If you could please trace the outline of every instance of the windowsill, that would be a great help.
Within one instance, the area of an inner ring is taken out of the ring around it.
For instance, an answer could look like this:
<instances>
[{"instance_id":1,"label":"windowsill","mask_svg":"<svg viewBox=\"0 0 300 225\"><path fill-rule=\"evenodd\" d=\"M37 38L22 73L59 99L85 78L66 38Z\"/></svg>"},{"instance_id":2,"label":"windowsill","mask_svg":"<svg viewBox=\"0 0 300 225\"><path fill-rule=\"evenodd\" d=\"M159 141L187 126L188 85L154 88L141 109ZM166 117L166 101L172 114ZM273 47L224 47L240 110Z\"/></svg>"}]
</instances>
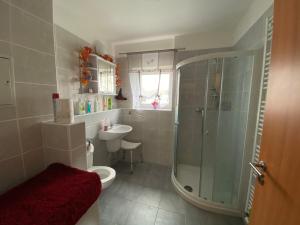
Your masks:
<instances>
[{"instance_id":1,"label":"windowsill","mask_svg":"<svg viewBox=\"0 0 300 225\"><path fill-rule=\"evenodd\" d=\"M123 109L137 110L144 111L164 111L171 112L174 110L170 109L158 109L144 108L120 108Z\"/></svg>"}]
</instances>

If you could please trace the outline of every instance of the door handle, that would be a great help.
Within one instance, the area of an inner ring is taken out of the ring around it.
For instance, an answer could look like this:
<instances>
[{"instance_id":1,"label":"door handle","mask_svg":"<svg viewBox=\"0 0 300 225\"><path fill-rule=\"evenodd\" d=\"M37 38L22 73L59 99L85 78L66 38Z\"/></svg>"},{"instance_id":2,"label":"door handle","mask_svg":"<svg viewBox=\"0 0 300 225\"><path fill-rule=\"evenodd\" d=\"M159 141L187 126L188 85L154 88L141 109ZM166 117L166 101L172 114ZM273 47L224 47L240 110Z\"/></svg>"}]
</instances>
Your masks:
<instances>
[{"instance_id":1,"label":"door handle","mask_svg":"<svg viewBox=\"0 0 300 225\"><path fill-rule=\"evenodd\" d=\"M267 168L265 163L262 161L261 161L257 163L253 163L251 162L249 163L254 172L257 176L259 182L262 186L264 183L264 172L265 172Z\"/></svg>"}]
</instances>

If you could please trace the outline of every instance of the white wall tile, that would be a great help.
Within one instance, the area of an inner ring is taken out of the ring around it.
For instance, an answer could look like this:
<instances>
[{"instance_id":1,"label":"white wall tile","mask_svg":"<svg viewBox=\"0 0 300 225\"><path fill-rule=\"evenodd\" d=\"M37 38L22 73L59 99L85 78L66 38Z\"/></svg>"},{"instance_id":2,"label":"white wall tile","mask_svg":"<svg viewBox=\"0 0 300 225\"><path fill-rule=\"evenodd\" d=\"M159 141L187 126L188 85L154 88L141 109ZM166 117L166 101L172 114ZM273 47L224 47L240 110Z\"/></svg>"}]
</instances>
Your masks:
<instances>
[{"instance_id":1,"label":"white wall tile","mask_svg":"<svg viewBox=\"0 0 300 225\"><path fill-rule=\"evenodd\" d=\"M1 179L0 186L0 194L24 181L24 170L21 155L17 157L4 161L0 161L0 181Z\"/></svg>"},{"instance_id":2,"label":"white wall tile","mask_svg":"<svg viewBox=\"0 0 300 225\"><path fill-rule=\"evenodd\" d=\"M84 146L80 146L73 150L72 149L71 156L71 166L80 169L85 170L87 169L86 146L87 145L82 145Z\"/></svg>"},{"instance_id":3,"label":"white wall tile","mask_svg":"<svg viewBox=\"0 0 300 225\"><path fill-rule=\"evenodd\" d=\"M53 123L51 124L45 123L47 124L42 124L43 133L44 141L44 146L47 147L60 150L71 150L69 143L69 136L68 132L69 127L66 125L61 125Z\"/></svg>"},{"instance_id":4,"label":"white wall tile","mask_svg":"<svg viewBox=\"0 0 300 225\"><path fill-rule=\"evenodd\" d=\"M52 2L52 0L29 0L31 1L25 0L10 0L12 4L13 4L33 14L50 23L52 23L53 19Z\"/></svg>"},{"instance_id":5,"label":"white wall tile","mask_svg":"<svg viewBox=\"0 0 300 225\"><path fill-rule=\"evenodd\" d=\"M36 175L40 172L45 168L44 159L43 149L42 148L37 150L26 152L23 156L24 160L25 172L26 179L28 179Z\"/></svg>"},{"instance_id":6,"label":"white wall tile","mask_svg":"<svg viewBox=\"0 0 300 225\"><path fill-rule=\"evenodd\" d=\"M14 73L16 82L27 82L43 84L49 84L56 85L55 57L51 55L45 54L17 46L12 46L12 55L14 59Z\"/></svg>"},{"instance_id":7,"label":"white wall tile","mask_svg":"<svg viewBox=\"0 0 300 225\"><path fill-rule=\"evenodd\" d=\"M0 125L0 161L6 159L16 156L21 154L20 141L17 125L17 121L11 121L7 122L1 122Z\"/></svg>"},{"instance_id":8,"label":"white wall tile","mask_svg":"<svg viewBox=\"0 0 300 225\"><path fill-rule=\"evenodd\" d=\"M11 7L11 41L14 43L30 48L34 49L54 55L54 47L53 26L50 24L39 20L23 11L18 9L14 7Z\"/></svg>"},{"instance_id":9,"label":"white wall tile","mask_svg":"<svg viewBox=\"0 0 300 225\"><path fill-rule=\"evenodd\" d=\"M71 166L71 156L70 151L58 150L53 149L46 147L45 146L44 151L45 165L47 166L53 163L60 163Z\"/></svg>"},{"instance_id":10,"label":"white wall tile","mask_svg":"<svg viewBox=\"0 0 300 225\"><path fill-rule=\"evenodd\" d=\"M38 85L29 84L21 83L16 83L16 98L17 112L17 116L20 118L32 116L47 115L53 114L52 99L52 93L56 93L56 86Z\"/></svg>"},{"instance_id":11,"label":"white wall tile","mask_svg":"<svg viewBox=\"0 0 300 225\"><path fill-rule=\"evenodd\" d=\"M10 12L10 8L6 2L0 1L0 35L0 40L3 40L8 41L9 39L9 23L10 19L9 18Z\"/></svg>"}]
</instances>

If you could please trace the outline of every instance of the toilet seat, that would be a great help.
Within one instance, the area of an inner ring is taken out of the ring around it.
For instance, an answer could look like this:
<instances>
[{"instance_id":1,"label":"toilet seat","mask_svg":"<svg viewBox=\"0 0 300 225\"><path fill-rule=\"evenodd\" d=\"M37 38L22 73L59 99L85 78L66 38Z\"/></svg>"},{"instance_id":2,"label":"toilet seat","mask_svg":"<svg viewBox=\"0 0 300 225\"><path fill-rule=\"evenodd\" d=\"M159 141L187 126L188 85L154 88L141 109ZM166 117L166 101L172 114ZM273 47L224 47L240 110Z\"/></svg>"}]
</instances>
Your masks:
<instances>
[{"instance_id":1,"label":"toilet seat","mask_svg":"<svg viewBox=\"0 0 300 225\"><path fill-rule=\"evenodd\" d=\"M107 188L112 183L116 176L116 173L114 169L110 167L104 166L93 166L87 170L90 172L94 172L97 173L100 177L103 189Z\"/></svg>"}]
</instances>

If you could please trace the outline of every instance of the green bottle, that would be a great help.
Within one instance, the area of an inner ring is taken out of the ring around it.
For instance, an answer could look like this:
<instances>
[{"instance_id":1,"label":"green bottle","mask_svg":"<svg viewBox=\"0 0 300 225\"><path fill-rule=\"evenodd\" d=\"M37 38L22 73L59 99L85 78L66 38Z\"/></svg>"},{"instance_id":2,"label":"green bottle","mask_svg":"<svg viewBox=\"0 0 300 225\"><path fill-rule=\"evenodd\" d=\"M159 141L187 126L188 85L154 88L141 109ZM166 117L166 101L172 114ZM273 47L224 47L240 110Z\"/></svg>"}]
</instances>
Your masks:
<instances>
[{"instance_id":1,"label":"green bottle","mask_svg":"<svg viewBox=\"0 0 300 225\"><path fill-rule=\"evenodd\" d=\"M112 108L112 99L110 96L107 101L108 103L107 102L108 106L108 110L111 110Z\"/></svg>"}]
</instances>

